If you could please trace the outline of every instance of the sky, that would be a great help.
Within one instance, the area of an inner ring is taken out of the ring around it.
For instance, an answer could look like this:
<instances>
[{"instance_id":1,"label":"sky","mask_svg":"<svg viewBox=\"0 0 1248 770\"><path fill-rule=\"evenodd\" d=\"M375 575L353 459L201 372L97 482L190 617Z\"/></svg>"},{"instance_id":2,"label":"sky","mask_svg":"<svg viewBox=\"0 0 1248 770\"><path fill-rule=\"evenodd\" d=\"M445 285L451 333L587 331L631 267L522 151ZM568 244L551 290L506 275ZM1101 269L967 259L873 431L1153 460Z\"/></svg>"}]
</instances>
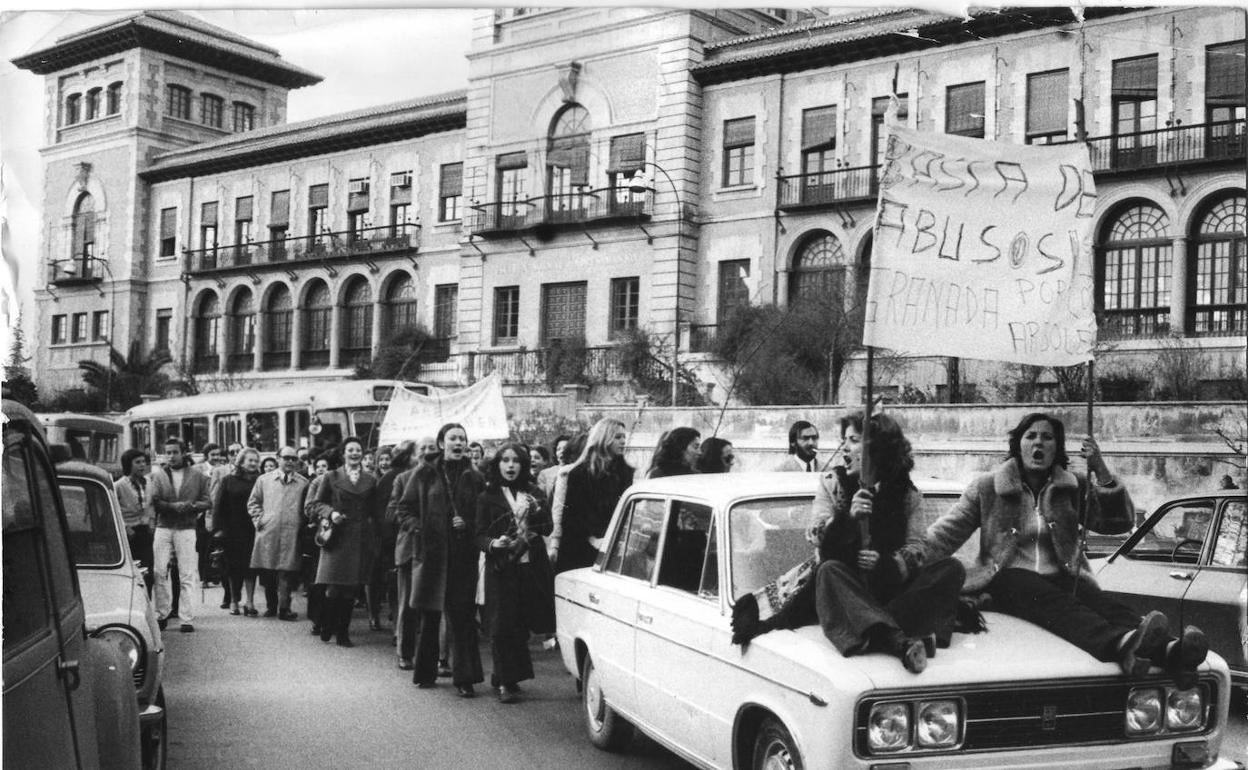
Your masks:
<instances>
[{"instance_id":1,"label":"sky","mask_svg":"<svg viewBox=\"0 0 1248 770\"><path fill-rule=\"evenodd\" d=\"M288 103L288 123L463 88L467 81L466 50L470 40L472 9L450 8L332 9L181 9L189 14L278 50L285 60L324 77L320 84L291 91ZM123 8L108 10L66 11L0 10L0 216L9 227L2 251L16 256L17 276L9 269L0 270L1 353L7 362L11 344L9 335L20 308L27 345L38 338L32 291L44 273L40 235L42 172L39 150L43 143L44 77L14 67L10 59L50 45L63 36L134 12Z\"/></svg>"}]
</instances>

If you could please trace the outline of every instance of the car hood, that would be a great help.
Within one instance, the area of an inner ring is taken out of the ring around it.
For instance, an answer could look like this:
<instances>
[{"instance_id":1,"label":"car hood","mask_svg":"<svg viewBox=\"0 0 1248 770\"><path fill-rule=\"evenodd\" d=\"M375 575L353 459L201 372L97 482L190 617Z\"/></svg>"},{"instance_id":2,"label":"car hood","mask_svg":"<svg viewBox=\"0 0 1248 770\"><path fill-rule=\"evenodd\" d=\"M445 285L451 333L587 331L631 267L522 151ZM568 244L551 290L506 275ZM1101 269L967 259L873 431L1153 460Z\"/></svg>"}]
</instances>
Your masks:
<instances>
[{"instance_id":1,"label":"car hood","mask_svg":"<svg viewBox=\"0 0 1248 770\"><path fill-rule=\"evenodd\" d=\"M79 570L78 577L85 611L88 630L93 630L106 624L119 623L133 626L146 625L144 608L140 602L146 601L146 597L138 594L144 590L140 580L125 572L107 571ZM132 619L132 613L138 616Z\"/></svg>"}]
</instances>

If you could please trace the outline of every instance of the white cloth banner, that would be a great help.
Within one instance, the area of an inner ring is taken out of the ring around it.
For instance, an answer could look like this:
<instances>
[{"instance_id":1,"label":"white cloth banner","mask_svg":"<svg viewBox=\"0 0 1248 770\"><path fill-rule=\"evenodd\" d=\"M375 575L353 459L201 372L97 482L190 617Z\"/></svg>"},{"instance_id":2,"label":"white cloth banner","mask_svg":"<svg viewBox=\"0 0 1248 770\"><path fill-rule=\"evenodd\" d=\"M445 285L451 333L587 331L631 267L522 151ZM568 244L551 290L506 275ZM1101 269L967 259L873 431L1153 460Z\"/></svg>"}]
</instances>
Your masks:
<instances>
[{"instance_id":1,"label":"white cloth banner","mask_svg":"<svg viewBox=\"0 0 1248 770\"><path fill-rule=\"evenodd\" d=\"M900 354L953 356L1049 366L1068 366L1092 360L1095 336L1092 228L1096 196L1087 145L1023 146L896 128L890 129L874 227L869 288L865 310L864 344L892 349Z\"/></svg>"},{"instance_id":2,"label":"white cloth banner","mask_svg":"<svg viewBox=\"0 0 1248 770\"><path fill-rule=\"evenodd\" d=\"M496 372L471 386L453 392L431 387L429 395L418 394L401 387L396 387L380 429L379 444L396 444L403 440L418 441L421 437L434 436L442 425L449 422L461 423L465 428L470 441L508 438L510 434L502 391L502 379Z\"/></svg>"}]
</instances>

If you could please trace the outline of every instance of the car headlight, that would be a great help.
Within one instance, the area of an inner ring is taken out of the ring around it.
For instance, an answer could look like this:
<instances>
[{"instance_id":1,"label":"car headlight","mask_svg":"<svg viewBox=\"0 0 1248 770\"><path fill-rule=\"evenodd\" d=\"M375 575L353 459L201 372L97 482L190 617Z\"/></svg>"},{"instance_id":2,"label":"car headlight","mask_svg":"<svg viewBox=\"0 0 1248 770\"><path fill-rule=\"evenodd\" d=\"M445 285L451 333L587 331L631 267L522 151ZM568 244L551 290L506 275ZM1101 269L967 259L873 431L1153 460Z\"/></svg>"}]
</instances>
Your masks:
<instances>
[{"instance_id":1,"label":"car headlight","mask_svg":"<svg viewBox=\"0 0 1248 770\"><path fill-rule=\"evenodd\" d=\"M919 748L947 748L955 745L959 742L960 728L960 711L958 702L951 700L939 700L941 701L918 702L915 722L916 742Z\"/></svg>"},{"instance_id":2,"label":"car headlight","mask_svg":"<svg viewBox=\"0 0 1248 770\"><path fill-rule=\"evenodd\" d=\"M1165 720L1167 728L1173 730L1185 731L1198 729L1202 726L1204 713L1204 702L1203 693L1200 687L1196 687L1189 689L1168 689L1166 700Z\"/></svg>"},{"instance_id":3,"label":"car headlight","mask_svg":"<svg viewBox=\"0 0 1248 770\"><path fill-rule=\"evenodd\" d=\"M872 706L868 721L868 745L872 752L888 752L906 749L910 744L910 709L908 703L882 703Z\"/></svg>"},{"instance_id":4,"label":"car headlight","mask_svg":"<svg viewBox=\"0 0 1248 770\"><path fill-rule=\"evenodd\" d=\"M116 625L101 627L91 635L95 638L100 639L118 648L129 666L132 679L137 690L142 688L146 675L146 646L142 638L134 630L125 626Z\"/></svg>"},{"instance_id":5,"label":"car headlight","mask_svg":"<svg viewBox=\"0 0 1248 770\"><path fill-rule=\"evenodd\" d=\"M1163 707L1162 690L1155 688L1141 688L1131 690L1128 696L1126 708L1126 730L1128 735L1134 736L1152 734L1160 730L1163 719Z\"/></svg>"}]
</instances>

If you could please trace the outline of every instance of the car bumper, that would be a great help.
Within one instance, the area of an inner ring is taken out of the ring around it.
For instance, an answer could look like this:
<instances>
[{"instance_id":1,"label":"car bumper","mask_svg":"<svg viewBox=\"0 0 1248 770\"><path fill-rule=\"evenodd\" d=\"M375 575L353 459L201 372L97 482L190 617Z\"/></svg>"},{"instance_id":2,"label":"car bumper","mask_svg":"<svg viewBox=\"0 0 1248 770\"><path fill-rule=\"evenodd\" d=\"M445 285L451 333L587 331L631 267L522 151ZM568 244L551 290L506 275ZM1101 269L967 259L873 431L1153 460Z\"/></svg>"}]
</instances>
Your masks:
<instances>
[{"instance_id":1,"label":"car bumper","mask_svg":"<svg viewBox=\"0 0 1248 770\"><path fill-rule=\"evenodd\" d=\"M165 711L163 707L153 703L147 706L140 714L140 724L144 727L157 723L164 717Z\"/></svg>"}]
</instances>

